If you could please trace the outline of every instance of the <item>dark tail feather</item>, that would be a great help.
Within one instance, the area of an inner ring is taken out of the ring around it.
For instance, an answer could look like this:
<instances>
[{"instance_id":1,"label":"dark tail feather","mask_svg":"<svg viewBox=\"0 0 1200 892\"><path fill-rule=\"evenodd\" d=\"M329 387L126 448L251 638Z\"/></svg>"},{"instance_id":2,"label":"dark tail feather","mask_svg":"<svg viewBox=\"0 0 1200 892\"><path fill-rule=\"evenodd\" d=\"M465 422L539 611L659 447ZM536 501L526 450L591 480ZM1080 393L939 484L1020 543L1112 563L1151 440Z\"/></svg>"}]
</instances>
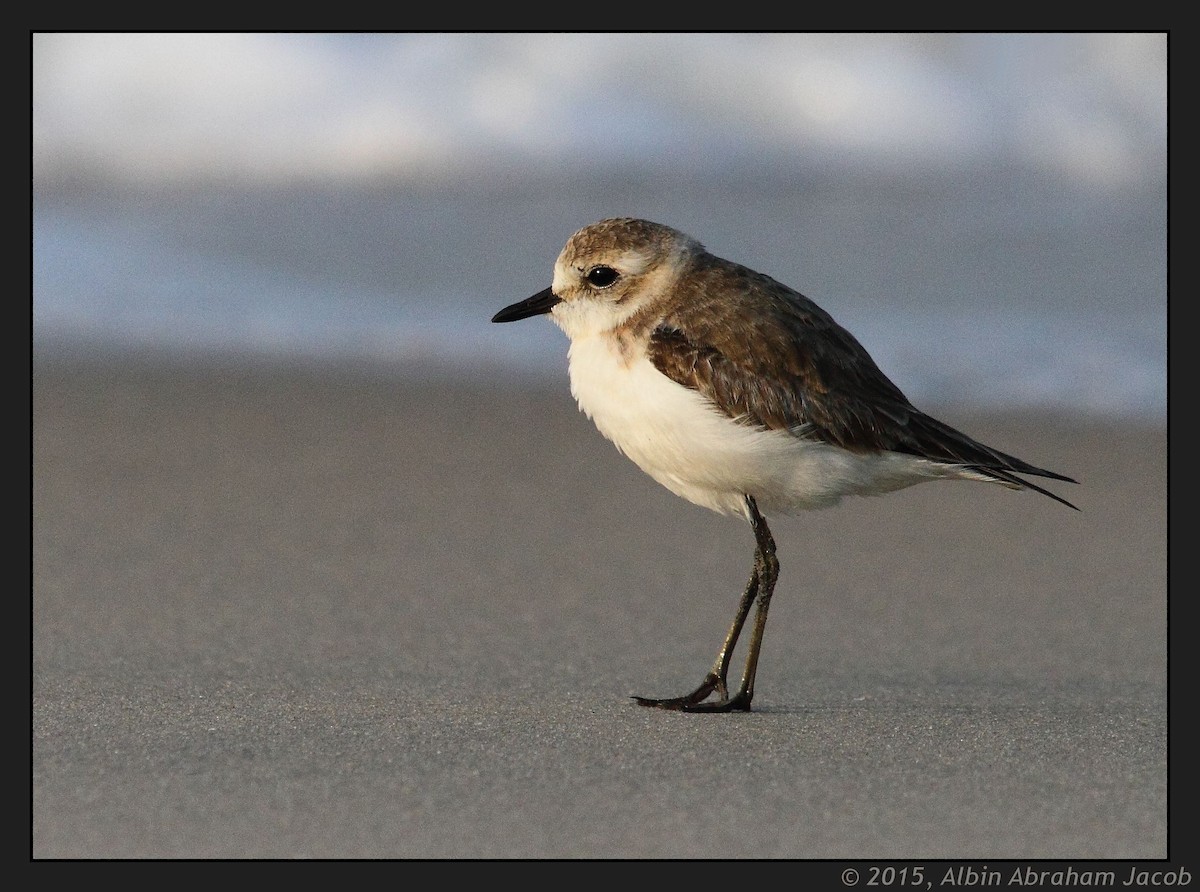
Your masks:
<instances>
[{"instance_id":1,"label":"dark tail feather","mask_svg":"<svg viewBox=\"0 0 1200 892\"><path fill-rule=\"evenodd\" d=\"M1032 465L1016 457L987 446L930 416L918 412L912 419L910 430L913 441L904 444L910 452L935 460L958 464L1012 487L1033 490L1075 510L1080 510L1069 501L1016 475L1038 476L1069 483L1078 483L1073 478Z\"/></svg>"},{"instance_id":2,"label":"dark tail feather","mask_svg":"<svg viewBox=\"0 0 1200 892\"><path fill-rule=\"evenodd\" d=\"M1050 498L1066 506L1078 511L1078 507L1067 500L1046 489L1028 481L1007 470L993 467L972 467L971 469L1019 488L1032 490ZM1078 483L1074 479L1041 469L1037 469L1020 462L1020 464L1032 469L1024 472L1072 483Z\"/></svg>"}]
</instances>

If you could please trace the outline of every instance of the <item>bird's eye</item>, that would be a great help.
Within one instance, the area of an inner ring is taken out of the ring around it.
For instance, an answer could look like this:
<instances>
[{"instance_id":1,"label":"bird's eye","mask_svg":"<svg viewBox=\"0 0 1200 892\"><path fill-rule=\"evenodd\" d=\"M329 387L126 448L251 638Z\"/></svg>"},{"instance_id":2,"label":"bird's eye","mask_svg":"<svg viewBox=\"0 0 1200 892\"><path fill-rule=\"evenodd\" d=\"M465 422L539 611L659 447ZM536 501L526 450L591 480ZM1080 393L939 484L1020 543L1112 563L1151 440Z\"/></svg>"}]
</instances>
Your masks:
<instances>
[{"instance_id":1,"label":"bird's eye","mask_svg":"<svg viewBox=\"0 0 1200 892\"><path fill-rule=\"evenodd\" d=\"M585 276L586 280L593 286L599 288L604 288L613 284L619 276L619 272L608 266L601 265L590 268Z\"/></svg>"}]
</instances>

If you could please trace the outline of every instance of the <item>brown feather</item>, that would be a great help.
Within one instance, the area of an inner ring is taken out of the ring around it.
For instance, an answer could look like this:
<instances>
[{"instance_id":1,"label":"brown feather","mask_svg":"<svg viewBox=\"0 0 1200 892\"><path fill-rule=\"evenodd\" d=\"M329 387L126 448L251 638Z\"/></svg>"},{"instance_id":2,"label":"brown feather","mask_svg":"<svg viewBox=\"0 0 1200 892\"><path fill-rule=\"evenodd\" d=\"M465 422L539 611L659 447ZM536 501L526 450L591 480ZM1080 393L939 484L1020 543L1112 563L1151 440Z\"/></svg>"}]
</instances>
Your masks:
<instances>
[{"instance_id":1,"label":"brown feather","mask_svg":"<svg viewBox=\"0 0 1200 892\"><path fill-rule=\"evenodd\" d=\"M812 301L768 276L706 253L699 253L686 290L680 289L664 313L640 323L658 322L646 334L648 359L667 377L702 394L730 418L764 429L784 430L858 452L895 451L970 468L1011 484L1030 486L1012 473L1029 474L1074 482L1069 478L1034 466L986 446L916 409L877 365L858 341ZM744 299L730 302L730 294L742 295Z\"/></svg>"}]
</instances>

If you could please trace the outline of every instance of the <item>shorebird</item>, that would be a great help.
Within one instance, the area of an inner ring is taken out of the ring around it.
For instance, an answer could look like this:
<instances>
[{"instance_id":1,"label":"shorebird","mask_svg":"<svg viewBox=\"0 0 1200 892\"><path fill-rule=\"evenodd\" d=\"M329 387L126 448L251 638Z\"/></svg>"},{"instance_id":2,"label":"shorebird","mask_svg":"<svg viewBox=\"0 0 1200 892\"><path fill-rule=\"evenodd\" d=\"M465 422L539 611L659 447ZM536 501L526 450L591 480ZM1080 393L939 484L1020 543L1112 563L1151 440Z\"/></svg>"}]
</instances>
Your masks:
<instances>
[{"instance_id":1,"label":"shorebird","mask_svg":"<svg viewBox=\"0 0 1200 892\"><path fill-rule=\"evenodd\" d=\"M755 539L753 570L712 667L695 690L677 698L633 698L644 706L691 712L750 711L769 604L780 572L775 543L764 514L827 507L850 495L876 495L937 479L975 480L1035 491L1074 509L1069 501L1017 475L1076 481L984 445L914 407L853 336L813 301L766 275L709 253L697 240L668 226L633 218L612 218L584 227L571 236L556 261L551 286L498 312L491 320L500 324L547 313L569 338L570 389L580 408L621 452L670 491L698 505L748 520ZM732 656L752 606L757 607L740 685L731 695L727 678Z\"/></svg>"}]
</instances>

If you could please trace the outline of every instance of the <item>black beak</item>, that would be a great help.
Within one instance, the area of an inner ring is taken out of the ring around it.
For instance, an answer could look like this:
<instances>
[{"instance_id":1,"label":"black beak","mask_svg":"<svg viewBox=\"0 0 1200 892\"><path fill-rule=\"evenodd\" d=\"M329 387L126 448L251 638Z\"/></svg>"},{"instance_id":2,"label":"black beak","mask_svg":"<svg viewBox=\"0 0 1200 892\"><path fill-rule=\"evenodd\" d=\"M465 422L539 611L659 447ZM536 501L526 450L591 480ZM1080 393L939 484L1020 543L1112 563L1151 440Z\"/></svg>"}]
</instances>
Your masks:
<instances>
[{"instance_id":1,"label":"black beak","mask_svg":"<svg viewBox=\"0 0 1200 892\"><path fill-rule=\"evenodd\" d=\"M548 313L561 300L549 287L524 300L509 306L499 311L491 320L494 323L510 322Z\"/></svg>"}]
</instances>

